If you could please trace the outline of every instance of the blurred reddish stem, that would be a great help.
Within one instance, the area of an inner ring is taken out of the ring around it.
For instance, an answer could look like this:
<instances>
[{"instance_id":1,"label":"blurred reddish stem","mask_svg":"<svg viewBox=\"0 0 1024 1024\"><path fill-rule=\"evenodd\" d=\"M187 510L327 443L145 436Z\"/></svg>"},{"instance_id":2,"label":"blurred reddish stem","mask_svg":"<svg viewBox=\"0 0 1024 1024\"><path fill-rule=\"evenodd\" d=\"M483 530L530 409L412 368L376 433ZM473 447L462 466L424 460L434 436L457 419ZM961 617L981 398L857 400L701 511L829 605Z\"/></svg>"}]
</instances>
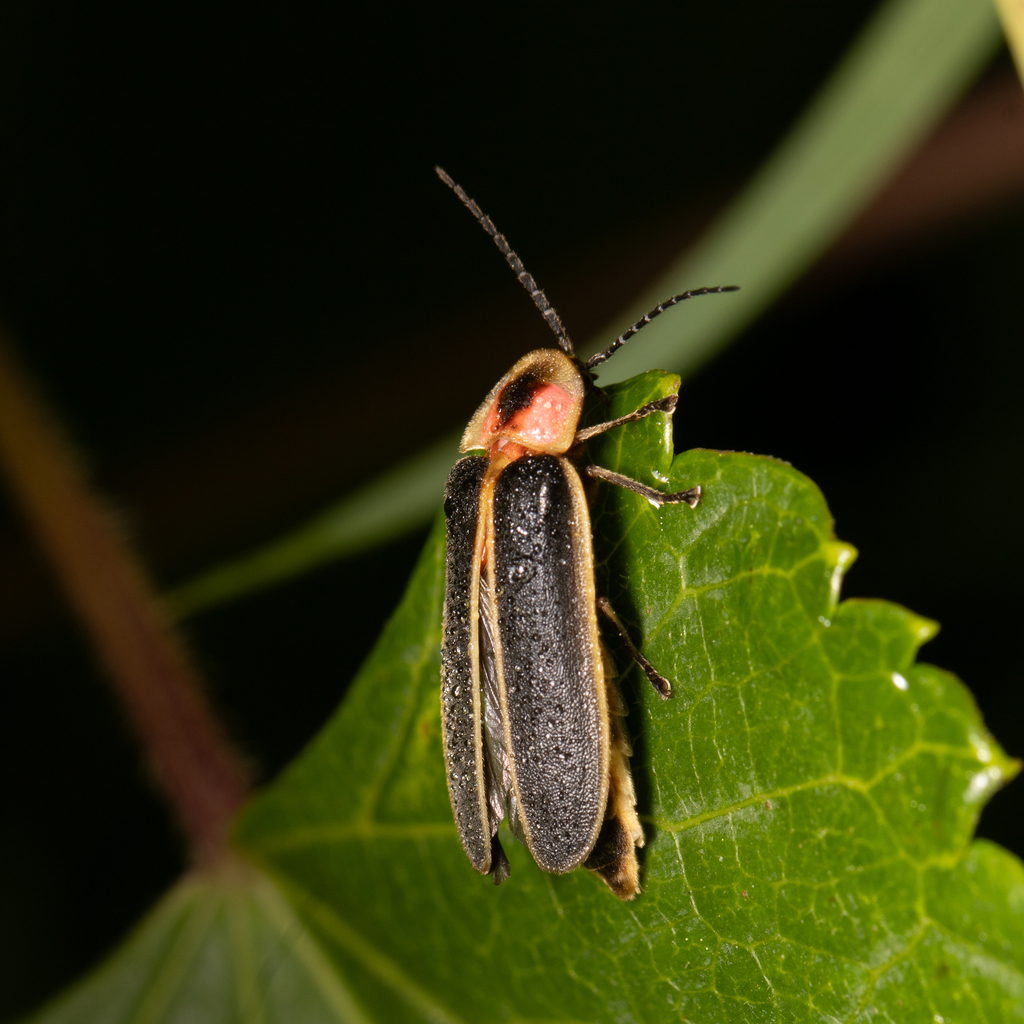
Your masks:
<instances>
[{"instance_id":1,"label":"blurred reddish stem","mask_svg":"<svg viewBox=\"0 0 1024 1024\"><path fill-rule=\"evenodd\" d=\"M227 850L227 827L249 789L243 763L230 744L200 686L199 678L184 648L164 616L147 576L99 499L92 492L59 429L39 401L6 344L0 338L0 460L15 496L91 639L187 837L194 859L201 864L221 858Z\"/></svg>"}]
</instances>

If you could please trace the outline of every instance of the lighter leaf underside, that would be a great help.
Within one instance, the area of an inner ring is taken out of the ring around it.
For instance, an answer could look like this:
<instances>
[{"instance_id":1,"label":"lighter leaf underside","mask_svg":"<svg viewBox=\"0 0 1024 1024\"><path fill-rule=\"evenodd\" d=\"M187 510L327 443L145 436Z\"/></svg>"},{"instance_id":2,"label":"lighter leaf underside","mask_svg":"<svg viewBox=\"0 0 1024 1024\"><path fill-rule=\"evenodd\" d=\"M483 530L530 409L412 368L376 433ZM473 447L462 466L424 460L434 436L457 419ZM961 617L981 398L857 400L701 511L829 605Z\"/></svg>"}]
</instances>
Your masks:
<instances>
[{"instance_id":1,"label":"lighter leaf underside","mask_svg":"<svg viewBox=\"0 0 1024 1024\"><path fill-rule=\"evenodd\" d=\"M84 980L32 1018L33 1024L225 1024L369 1024L372 1019L363 1013L348 986L274 884L244 861L231 859L217 868L188 875L161 900L109 960Z\"/></svg>"}]
</instances>

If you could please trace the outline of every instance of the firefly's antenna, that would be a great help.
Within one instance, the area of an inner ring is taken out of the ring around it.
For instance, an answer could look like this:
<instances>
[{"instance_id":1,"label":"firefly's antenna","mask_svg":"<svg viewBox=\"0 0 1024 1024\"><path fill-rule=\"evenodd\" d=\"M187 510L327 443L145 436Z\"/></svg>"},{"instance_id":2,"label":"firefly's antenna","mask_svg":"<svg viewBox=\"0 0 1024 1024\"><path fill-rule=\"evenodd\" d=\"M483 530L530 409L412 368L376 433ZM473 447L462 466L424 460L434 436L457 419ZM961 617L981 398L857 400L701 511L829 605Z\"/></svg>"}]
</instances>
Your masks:
<instances>
[{"instance_id":1,"label":"firefly's antenna","mask_svg":"<svg viewBox=\"0 0 1024 1024\"><path fill-rule=\"evenodd\" d=\"M525 269L522 263L505 238L497 229L489 217L485 215L477 204L440 166L436 166L435 170L440 179L452 189L492 238L523 286L528 292L547 323L557 338L559 347L570 356L574 355L573 345L557 313L533 278Z\"/></svg>"},{"instance_id":2,"label":"firefly's antenna","mask_svg":"<svg viewBox=\"0 0 1024 1024\"><path fill-rule=\"evenodd\" d=\"M664 301L646 314L618 337L609 347L586 360L585 366L589 370L606 361L632 337L659 315L667 309L682 301L693 297L710 294L715 294L739 290L739 286L718 286L699 288L675 295Z\"/></svg>"}]
</instances>

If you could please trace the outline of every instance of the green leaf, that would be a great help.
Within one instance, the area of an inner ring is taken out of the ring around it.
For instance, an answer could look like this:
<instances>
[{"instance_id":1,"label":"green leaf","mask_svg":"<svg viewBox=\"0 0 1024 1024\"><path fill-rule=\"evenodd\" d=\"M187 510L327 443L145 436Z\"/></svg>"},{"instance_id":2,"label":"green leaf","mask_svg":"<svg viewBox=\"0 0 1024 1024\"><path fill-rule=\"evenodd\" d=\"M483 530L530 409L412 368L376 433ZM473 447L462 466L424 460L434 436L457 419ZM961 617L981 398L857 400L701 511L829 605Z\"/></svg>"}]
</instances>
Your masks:
<instances>
[{"instance_id":1,"label":"green leaf","mask_svg":"<svg viewBox=\"0 0 1024 1024\"><path fill-rule=\"evenodd\" d=\"M623 904L587 871L550 877L506 834L513 877L498 889L472 871L456 837L445 787L439 723L439 646L443 575L443 530L437 524L401 605L340 709L307 751L241 815L236 841L275 881L369 1019L377 1021L868 1021L1006 1021L1024 1018L1024 868L1008 852L971 838L982 802L1018 770L985 730L968 692L952 675L913 660L935 625L885 601L838 601L840 581L855 552L834 538L828 509L814 484L786 463L746 454L697 450L672 458L669 420L661 414L605 435L590 446L596 462L667 490L702 484L700 507L654 506L632 493L602 485L594 515L600 581L652 662L675 681L675 699L662 703L633 669L624 676L640 809L647 833L640 897ZM678 387L678 379L655 371L616 387L596 416L619 415Z\"/></svg>"},{"instance_id":2,"label":"green leaf","mask_svg":"<svg viewBox=\"0 0 1024 1024\"><path fill-rule=\"evenodd\" d=\"M745 189L694 248L681 258L580 352L602 349L631 323L669 295L702 285L738 284L740 293L687 303L685 312L663 317L646 329L642 345L628 346L607 369L607 379L620 380L654 364L687 374L740 332L824 252L991 58L1001 34L990 0L891 0L882 4L813 101ZM268 546L216 567L175 589L166 598L174 614L187 615L228 601L395 537L428 521L438 503L456 439L452 436L424 451ZM481 236L481 254L489 243Z\"/></svg>"},{"instance_id":3,"label":"green leaf","mask_svg":"<svg viewBox=\"0 0 1024 1024\"><path fill-rule=\"evenodd\" d=\"M234 859L214 870L189 875L170 891L109 960L86 979L32 1018L33 1024L218 1024L237 1021L247 1024L368 1024L369 1020L319 946L272 883L249 865Z\"/></svg>"}]
</instances>

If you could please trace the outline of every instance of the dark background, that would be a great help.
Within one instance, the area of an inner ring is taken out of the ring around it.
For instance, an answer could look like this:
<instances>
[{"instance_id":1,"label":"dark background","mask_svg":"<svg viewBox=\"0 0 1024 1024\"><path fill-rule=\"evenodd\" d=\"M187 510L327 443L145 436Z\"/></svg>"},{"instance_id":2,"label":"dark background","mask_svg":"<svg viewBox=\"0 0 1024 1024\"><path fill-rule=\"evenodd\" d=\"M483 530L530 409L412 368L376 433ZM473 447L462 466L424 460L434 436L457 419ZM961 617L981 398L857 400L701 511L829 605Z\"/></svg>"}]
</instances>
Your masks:
<instances>
[{"instance_id":1,"label":"dark background","mask_svg":"<svg viewBox=\"0 0 1024 1024\"><path fill-rule=\"evenodd\" d=\"M726 6L694 3L485 8L269 4L161 5L6 3L0 10L0 320L164 586L277 535L348 489L466 420L483 393L519 354L548 341L544 325L475 224L431 172L439 161L478 198L515 245L579 341L606 323L678 252L765 157L848 45L874 4L743 1ZM862 551L843 593L892 598L944 624L924 655L969 682L993 731L1011 754L1024 754L1017 648L1021 622L1022 286L1024 279L1024 166L1000 140L990 146L951 144L964 179L927 151L914 167L937 188L896 191L772 312L683 386L677 443L763 452L787 459L822 485L841 536ZM14 509L0 506L0 672L5 700L0 726L0 1018L24 1010L84 969L114 943L182 869L181 846L100 673ZM264 780L291 758L329 714L401 592L423 535L190 620L185 630L235 736ZM1003 53L948 129L985 123L989 139L1021 129L1018 91ZM981 832L1024 854L1021 783L996 796L982 817ZM924 194L923 213L900 218Z\"/></svg>"}]
</instances>

